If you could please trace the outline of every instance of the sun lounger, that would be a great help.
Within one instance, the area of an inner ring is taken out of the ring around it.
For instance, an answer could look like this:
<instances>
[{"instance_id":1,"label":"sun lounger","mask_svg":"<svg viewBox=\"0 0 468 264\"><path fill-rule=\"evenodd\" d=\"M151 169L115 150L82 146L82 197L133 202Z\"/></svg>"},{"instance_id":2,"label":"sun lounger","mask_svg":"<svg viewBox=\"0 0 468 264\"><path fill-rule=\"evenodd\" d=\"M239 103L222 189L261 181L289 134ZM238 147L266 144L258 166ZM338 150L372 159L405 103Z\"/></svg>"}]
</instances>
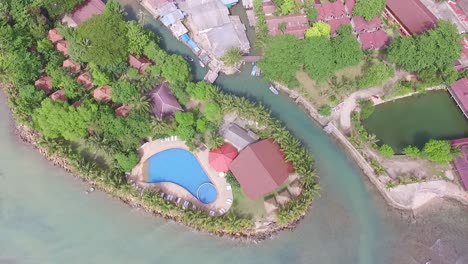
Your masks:
<instances>
[{"instance_id":1,"label":"sun lounger","mask_svg":"<svg viewBox=\"0 0 468 264\"><path fill-rule=\"evenodd\" d=\"M183 209L185 209L189 206L189 202L188 201L184 201L183 205Z\"/></svg>"},{"instance_id":2,"label":"sun lounger","mask_svg":"<svg viewBox=\"0 0 468 264\"><path fill-rule=\"evenodd\" d=\"M162 192L160 195L161 198L164 198L165 194L165 193Z\"/></svg>"},{"instance_id":3,"label":"sun lounger","mask_svg":"<svg viewBox=\"0 0 468 264\"><path fill-rule=\"evenodd\" d=\"M223 208L222 207L219 211L219 212L222 216L225 212L225 209Z\"/></svg>"},{"instance_id":4,"label":"sun lounger","mask_svg":"<svg viewBox=\"0 0 468 264\"><path fill-rule=\"evenodd\" d=\"M231 200L233 199L227 199L226 204L231 205L233 201Z\"/></svg>"},{"instance_id":5,"label":"sun lounger","mask_svg":"<svg viewBox=\"0 0 468 264\"><path fill-rule=\"evenodd\" d=\"M231 190L231 185L227 185L226 188L226 190L229 190L227 191Z\"/></svg>"},{"instance_id":6,"label":"sun lounger","mask_svg":"<svg viewBox=\"0 0 468 264\"><path fill-rule=\"evenodd\" d=\"M175 200L176 204L179 204L181 202L181 198L179 197L177 197L176 202Z\"/></svg>"},{"instance_id":7,"label":"sun lounger","mask_svg":"<svg viewBox=\"0 0 468 264\"><path fill-rule=\"evenodd\" d=\"M168 195L167 198L168 201L172 201L174 197L172 196L174 195Z\"/></svg>"},{"instance_id":8,"label":"sun lounger","mask_svg":"<svg viewBox=\"0 0 468 264\"><path fill-rule=\"evenodd\" d=\"M215 212L212 210L210 210L210 214L209 212L210 216L214 216Z\"/></svg>"}]
</instances>

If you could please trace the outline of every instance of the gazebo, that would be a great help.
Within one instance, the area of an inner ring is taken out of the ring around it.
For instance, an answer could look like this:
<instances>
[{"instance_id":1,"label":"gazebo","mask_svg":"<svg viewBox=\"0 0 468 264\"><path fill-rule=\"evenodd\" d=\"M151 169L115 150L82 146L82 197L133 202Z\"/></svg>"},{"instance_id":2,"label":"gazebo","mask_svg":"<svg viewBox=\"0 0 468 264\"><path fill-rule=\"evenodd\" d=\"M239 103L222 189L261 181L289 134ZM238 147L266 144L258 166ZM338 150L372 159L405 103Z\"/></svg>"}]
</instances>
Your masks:
<instances>
[{"instance_id":1,"label":"gazebo","mask_svg":"<svg viewBox=\"0 0 468 264\"><path fill-rule=\"evenodd\" d=\"M238 153L236 149L231 145L227 143L226 143L219 148L214 150L209 151L209 157L208 155L210 165L213 168L218 172L225 172L229 170L229 166L233 160L237 157Z\"/></svg>"}]
</instances>

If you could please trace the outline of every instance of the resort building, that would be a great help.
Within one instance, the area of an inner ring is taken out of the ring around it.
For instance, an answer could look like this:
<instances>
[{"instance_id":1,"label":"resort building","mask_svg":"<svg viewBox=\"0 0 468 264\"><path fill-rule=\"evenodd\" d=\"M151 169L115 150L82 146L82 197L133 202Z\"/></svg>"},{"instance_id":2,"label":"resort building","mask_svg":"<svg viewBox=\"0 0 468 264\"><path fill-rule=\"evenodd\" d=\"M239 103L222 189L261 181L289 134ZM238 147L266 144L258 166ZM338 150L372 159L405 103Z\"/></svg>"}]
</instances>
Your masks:
<instances>
[{"instance_id":1,"label":"resort building","mask_svg":"<svg viewBox=\"0 0 468 264\"><path fill-rule=\"evenodd\" d=\"M35 83L35 87L36 87L42 90L47 94L51 92L52 90L52 78L49 76L43 76L36 80Z\"/></svg>"},{"instance_id":2,"label":"resort building","mask_svg":"<svg viewBox=\"0 0 468 264\"><path fill-rule=\"evenodd\" d=\"M356 0L345 0L345 7L346 11L348 14L348 16L352 16L352 14L355 4L356 4Z\"/></svg>"},{"instance_id":3,"label":"resort building","mask_svg":"<svg viewBox=\"0 0 468 264\"><path fill-rule=\"evenodd\" d=\"M283 152L281 151L280 146L271 139L266 139L250 145L245 148L229 166L231 171L239 183L242 189L250 199L254 200L262 197L278 188L288 177L293 171L292 164L285 161Z\"/></svg>"},{"instance_id":4,"label":"resort building","mask_svg":"<svg viewBox=\"0 0 468 264\"><path fill-rule=\"evenodd\" d=\"M266 1L262 3L262 7L263 11L266 16L270 16L274 15L274 14L278 9L278 7L271 1Z\"/></svg>"},{"instance_id":5,"label":"resort building","mask_svg":"<svg viewBox=\"0 0 468 264\"><path fill-rule=\"evenodd\" d=\"M70 59L68 59L64 61L62 65L63 68L68 69L72 72L75 73L79 72L81 70L81 66Z\"/></svg>"},{"instance_id":6,"label":"resort building","mask_svg":"<svg viewBox=\"0 0 468 264\"><path fill-rule=\"evenodd\" d=\"M87 72L85 72L81 74L77 77L77 82L82 85L86 87L87 88L91 88L93 85L90 74Z\"/></svg>"},{"instance_id":7,"label":"resort building","mask_svg":"<svg viewBox=\"0 0 468 264\"><path fill-rule=\"evenodd\" d=\"M235 147L240 151L249 145L257 141L259 138L256 134L251 131L248 131L238 125L234 123L231 123L225 130L221 131L221 135L224 137L225 141L229 143Z\"/></svg>"},{"instance_id":8,"label":"resort building","mask_svg":"<svg viewBox=\"0 0 468 264\"><path fill-rule=\"evenodd\" d=\"M115 116L118 117L127 117L129 114L132 108L130 105L123 105L115 109Z\"/></svg>"},{"instance_id":9,"label":"resort building","mask_svg":"<svg viewBox=\"0 0 468 264\"><path fill-rule=\"evenodd\" d=\"M462 111L466 118L468 118L468 78L463 78L453 83L451 87L448 90L451 95L454 99L458 106Z\"/></svg>"},{"instance_id":10,"label":"resort building","mask_svg":"<svg viewBox=\"0 0 468 264\"><path fill-rule=\"evenodd\" d=\"M465 190L468 191L468 138L461 138L463 139L452 140L451 143L452 147L459 147L461 151L462 155L454 160L453 162L456 171L460 177L462 183Z\"/></svg>"},{"instance_id":11,"label":"resort building","mask_svg":"<svg viewBox=\"0 0 468 264\"><path fill-rule=\"evenodd\" d=\"M389 43L389 39L388 36L384 30L377 30L379 31L369 32L363 32L359 34L358 39L361 44L362 48L365 49L369 50L370 49L379 50L386 47Z\"/></svg>"},{"instance_id":12,"label":"resort building","mask_svg":"<svg viewBox=\"0 0 468 264\"><path fill-rule=\"evenodd\" d=\"M56 91L49 96L52 100L57 101L67 101L67 99L65 95L65 91L62 89L57 91Z\"/></svg>"},{"instance_id":13,"label":"resort building","mask_svg":"<svg viewBox=\"0 0 468 264\"><path fill-rule=\"evenodd\" d=\"M350 25L351 23L348 17L341 17L341 18L329 20L325 22L328 23L330 25L331 29L330 34L332 37L336 36L336 31L340 26L345 25Z\"/></svg>"},{"instance_id":14,"label":"resort building","mask_svg":"<svg viewBox=\"0 0 468 264\"><path fill-rule=\"evenodd\" d=\"M210 151L208 156L208 160L211 167L218 172L225 172L229 171L229 167L233 160L237 157L238 153L237 149L235 148L231 145L227 143L225 143L225 144L218 148Z\"/></svg>"},{"instance_id":15,"label":"resort building","mask_svg":"<svg viewBox=\"0 0 468 264\"><path fill-rule=\"evenodd\" d=\"M435 16L422 4L420 0L387 0L384 15L386 17L390 20L398 24L402 35L410 35L419 34L424 32L435 27L437 20Z\"/></svg>"},{"instance_id":16,"label":"resort building","mask_svg":"<svg viewBox=\"0 0 468 264\"><path fill-rule=\"evenodd\" d=\"M56 50L60 52L66 57L69 55L68 50L68 42L65 40L59 40L55 45Z\"/></svg>"},{"instance_id":17,"label":"resort building","mask_svg":"<svg viewBox=\"0 0 468 264\"><path fill-rule=\"evenodd\" d=\"M151 65L151 61L145 57L143 56L142 56L138 58L131 54L128 57L128 64L133 68L137 69L140 74L144 72L147 67Z\"/></svg>"},{"instance_id":18,"label":"resort building","mask_svg":"<svg viewBox=\"0 0 468 264\"><path fill-rule=\"evenodd\" d=\"M318 12L317 21L326 21L334 19L338 19L347 16L347 11L346 13L345 7L342 1L338 0L334 2L329 2L317 4L315 5Z\"/></svg>"},{"instance_id":19,"label":"resort building","mask_svg":"<svg viewBox=\"0 0 468 264\"><path fill-rule=\"evenodd\" d=\"M454 69L459 71L467 68L468 66L468 41L465 37L461 42L462 47L462 51L463 51L460 58L459 59L455 61L454 68Z\"/></svg>"},{"instance_id":20,"label":"resort building","mask_svg":"<svg viewBox=\"0 0 468 264\"><path fill-rule=\"evenodd\" d=\"M62 22L66 24L70 27L75 27L94 16L102 14L105 7L105 4L100 0L86 0L80 5L75 8L72 13L64 16Z\"/></svg>"},{"instance_id":21,"label":"resort building","mask_svg":"<svg viewBox=\"0 0 468 264\"><path fill-rule=\"evenodd\" d=\"M170 29L173 34L176 38L180 38L183 35L188 33L188 29L185 27L181 21L178 21L170 26Z\"/></svg>"},{"instance_id":22,"label":"resort building","mask_svg":"<svg viewBox=\"0 0 468 264\"><path fill-rule=\"evenodd\" d=\"M109 101L112 99L111 94L112 90L111 86L107 85L106 86L102 86L97 88L93 91L93 98L98 101Z\"/></svg>"},{"instance_id":23,"label":"resort building","mask_svg":"<svg viewBox=\"0 0 468 264\"><path fill-rule=\"evenodd\" d=\"M382 23L379 17L378 16L374 17L371 21L366 21L363 17L355 16L352 19L352 25L356 33L367 32L371 32L376 31L382 27Z\"/></svg>"},{"instance_id":24,"label":"resort building","mask_svg":"<svg viewBox=\"0 0 468 264\"><path fill-rule=\"evenodd\" d=\"M152 104L151 103L153 113L157 118L162 119L168 116L172 116L178 111L184 111L180 105L175 97L172 93L169 86L169 82L164 82L150 92L149 92L148 96L151 100Z\"/></svg>"},{"instance_id":25,"label":"resort building","mask_svg":"<svg viewBox=\"0 0 468 264\"><path fill-rule=\"evenodd\" d=\"M294 15L280 16L270 16L266 18L267 25L269 34L273 36L284 34L290 34L295 36L300 39L303 39L305 31L309 28L309 22L306 15L302 14L292 14ZM279 25L283 23L287 24L286 25L285 29L281 30L279 29Z\"/></svg>"},{"instance_id":26,"label":"resort building","mask_svg":"<svg viewBox=\"0 0 468 264\"><path fill-rule=\"evenodd\" d=\"M55 44L59 41L63 40L63 38L58 32L58 30L59 29L55 28L48 31L48 40Z\"/></svg>"}]
</instances>

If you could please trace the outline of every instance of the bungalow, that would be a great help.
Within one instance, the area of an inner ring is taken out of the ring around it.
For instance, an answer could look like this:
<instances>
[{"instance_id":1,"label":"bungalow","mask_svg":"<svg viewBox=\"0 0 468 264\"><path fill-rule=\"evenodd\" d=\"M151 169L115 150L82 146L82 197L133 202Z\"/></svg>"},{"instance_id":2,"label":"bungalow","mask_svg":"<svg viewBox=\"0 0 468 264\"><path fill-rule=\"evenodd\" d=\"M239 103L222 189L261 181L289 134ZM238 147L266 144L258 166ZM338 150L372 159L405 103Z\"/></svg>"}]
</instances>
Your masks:
<instances>
[{"instance_id":1,"label":"bungalow","mask_svg":"<svg viewBox=\"0 0 468 264\"><path fill-rule=\"evenodd\" d=\"M143 56L142 56L138 58L131 54L128 57L128 64L132 67L138 70L139 73L143 73L147 67L151 65L151 61L145 57Z\"/></svg>"},{"instance_id":2,"label":"bungalow","mask_svg":"<svg viewBox=\"0 0 468 264\"><path fill-rule=\"evenodd\" d=\"M363 49L372 49L379 50L385 47L389 44L389 39L387 33L383 30L377 30L379 31L367 32L363 32L359 34L358 39Z\"/></svg>"},{"instance_id":3,"label":"bungalow","mask_svg":"<svg viewBox=\"0 0 468 264\"><path fill-rule=\"evenodd\" d=\"M93 91L93 98L98 101L109 101L112 99L111 94L112 90L111 86L107 85L106 86L102 86L97 88Z\"/></svg>"},{"instance_id":4,"label":"bungalow","mask_svg":"<svg viewBox=\"0 0 468 264\"><path fill-rule=\"evenodd\" d=\"M454 69L458 71L462 70L468 67L468 41L465 37L461 42L463 53L462 51L461 57L457 60L455 62Z\"/></svg>"},{"instance_id":5,"label":"bungalow","mask_svg":"<svg viewBox=\"0 0 468 264\"><path fill-rule=\"evenodd\" d=\"M152 104L151 103L153 113L157 118L162 119L168 116L174 115L178 111L184 111L180 105L175 97L172 93L169 86L169 82L164 82L151 91L149 92L148 96L151 100Z\"/></svg>"},{"instance_id":6,"label":"bungalow","mask_svg":"<svg viewBox=\"0 0 468 264\"><path fill-rule=\"evenodd\" d=\"M454 99L458 106L462 111L466 118L468 118L468 78L463 78L453 83L451 87L448 90L451 95Z\"/></svg>"},{"instance_id":7,"label":"bungalow","mask_svg":"<svg viewBox=\"0 0 468 264\"><path fill-rule=\"evenodd\" d=\"M63 38L58 32L58 30L59 29L55 28L48 31L48 37L49 41L50 41L54 44L55 44L60 41L64 39Z\"/></svg>"},{"instance_id":8,"label":"bungalow","mask_svg":"<svg viewBox=\"0 0 468 264\"><path fill-rule=\"evenodd\" d=\"M68 59L63 62L62 67L70 70L71 72L76 73L80 71L81 70L81 66L78 64L74 62L70 59Z\"/></svg>"},{"instance_id":9,"label":"bungalow","mask_svg":"<svg viewBox=\"0 0 468 264\"><path fill-rule=\"evenodd\" d=\"M263 2L262 5L263 12L264 12L266 16L271 16L277 11L278 7L271 1L265 1L267 2Z\"/></svg>"},{"instance_id":10,"label":"bungalow","mask_svg":"<svg viewBox=\"0 0 468 264\"><path fill-rule=\"evenodd\" d=\"M85 72L81 74L77 77L77 82L81 84L87 88L91 88L93 85L89 72Z\"/></svg>"},{"instance_id":11,"label":"bungalow","mask_svg":"<svg viewBox=\"0 0 468 264\"><path fill-rule=\"evenodd\" d=\"M183 20L184 16L183 12L173 3L168 3L164 5L159 9L160 21L167 27L175 23Z\"/></svg>"},{"instance_id":12,"label":"bungalow","mask_svg":"<svg viewBox=\"0 0 468 264\"><path fill-rule=\"evenodd\" d=\"M262 197L278 188L288 177L293 171L292 164L284 160L284 154L281 150L279 145L275 143L272 139L267 139L251 144L241 151L235 160L230 164L229 168L241 186L242 189L250 199L254 200Z\"/></svg>"},{"instance_id":13,"label":"bungalow","mask_svg":"<svg viewBox=\"0 0 468 264\"><path fill-rule=\"evenodd\" d=\"M350 23L350 22L349 18L345 17L341 17L343 18L334 19L326 21L330 26L331 28L330 34L331 36L335 36L336 34L336 30L342 25L349 25Z\"/></svg>"},{"instance_id":14,"label":"bungalow","mask_svg":"<svg viewBox=\"0 0 468 264\"><path fill-rule=\"evenodd\" d=\"M344 5L342 1L338 0L334 2L328 2L321 4L316 4L316 8L318 12L317 21L326 21L334 19L338 19L347 16L347 13Z\"/></svg>"},{"instance_id":15,"label":"bungalow","mask_svg":"<svg viewBox=\"0 0 468 264\"><path fill-rule=\"evenodd\" d=\"M354 9L355 3L356 5L356 0L346 0L345 3L345 8L347 12L349 17L353 16L352 15L352 13Z\"/></svg>"},{"instance_id":16,"label":"bungalow","mask_svg":"<svg viewBox=\"0 0 468 264\"><path fill-rule=\"evenodd\" d=\"M52 100L57 101L67 101L67 99L65 95L65 91L62 89L60 90L58 90L53 93L49 96Z\"/></svg>"},{"instance_id":17,"label":"bungalow","mask_svg":"<svg viewBox=\"0 0 468 264\"><path fill-rule=\"evenodd\" d=\"M304 38L304 33L309 27L309 22L306 15L302 14L292 14L294 15L280 16L270 16L266 18L267 25L268 29L270 35L274 36L282 34L290 34L295 36L300 39ZM280 24L282 24L285 23L286 25L285 29L280 30Z\"/></svg>"},{"instance_id":18,"label":"bungalow","mask_svg":"<svg viewBox=\"0 0 468 264\"><path fill-rule=\"evenodd\" d=\"M459 139L453 140L451 142L452 147L459 147L461 151L461 156L456 158L453 162L456 171L460 178L465 190L468 191L468 138L463 138Z\"/></svg>"},{"instance_id":19,"label":"bungalow","mask_svg":"<svg viewBox=\"0 0 468 264\"><path fill-rule=\"evenodd\" d=\"M249 145L257 141L259 138L256 134L251 131L246 130L238 125L234 123L231 123L227 128L222 131L221 132L222 136L224 137L225 141L229 143L238 149L239 151L243 149Z\"/></svg>"},{"instance_id":20,"label":"bungalow","mask_svg":"<svg viewBox=\"0 0 468 264\"><path fill-rule=\"evenodd\" d=\"M418 0L387 0L384 15L386 17L391 21L395 22L399 25L401 34L408 36L409 35L419 34L424 32L435 27L437 20L435 16Z\"/></svg>"},{"instance_id":21,"label":"bungalow","mask_svg":"<svg viewBox=\"0 0 468 264\"><path fill-rule=\"evenodd\" d=\"M52 90L52 78L49 76L42 76L42 77L35 81L35 86L40 89L44 91L47 94L51 92Z\"/></svg>"},{"instance_id":22,"label":"bungalow","mask_svg":"<svg viewBox=\"0 0 468 264\"><path fill-rule=\"evenodd\" d=\"M123 105L115 109L115 116L118 117L127 117L132 108L130 105Z\"/></svg>"},{"instance_id":23,"label":"bungalow","mask_svg":"<svg viewBox=\"0 0 468 264\"><path fill-rule=\"evenodd\" d=\"M69 55L68 50L68 42L65 40L61 40L59 41L55 44L55 48L59 51L66 57Z\"/></svg>"},{"instance_id":24,"label":"bungalow","mask_svg":"<svg viewBox=\"0 0 468 264\"><path fill-rule=\"evenodd\" d=\"M78 6L74 8L73 12L64 16L62 22L66 24L70 27L77 27L78 25L94 16L102 14L105 7L105 4L100 0L87 0Z\"/></svg>"},{"instance_id":25,"label":"bungalow","mask_svg":"<svg viewBox=\"0 0 468 264\"><path fill-rule=\"evenodd\" d=\"M379 17L378 16L374 17L371 21L366 21L363 17L355 16L352 19L352 25L356 33L367 32L372 32L377 30L381 28L382 27L382 23Z\"/></svg>"}]
</instances>

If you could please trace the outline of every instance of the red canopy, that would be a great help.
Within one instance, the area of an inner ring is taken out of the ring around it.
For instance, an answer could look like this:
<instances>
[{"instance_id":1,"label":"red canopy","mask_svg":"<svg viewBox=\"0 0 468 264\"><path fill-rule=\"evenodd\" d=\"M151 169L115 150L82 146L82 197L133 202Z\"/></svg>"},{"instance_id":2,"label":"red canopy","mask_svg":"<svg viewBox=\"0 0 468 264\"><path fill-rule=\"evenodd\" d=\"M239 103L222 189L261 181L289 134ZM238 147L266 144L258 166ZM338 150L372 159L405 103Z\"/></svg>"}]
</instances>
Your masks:
<instances>
[{"instance_id":1,"label":"red canopy","mask_svg":"<svg viewBox=\"0 0 468 264\"><path fill-rule=\"evenodd\" d=\"M219 148L214 150L209 151L209 162L212 168L219 172L225 172L229 170L229 166L232 161L237 157L238 153L236 149L231 145L226 143Z\"/></svg>"}]
</instances>

